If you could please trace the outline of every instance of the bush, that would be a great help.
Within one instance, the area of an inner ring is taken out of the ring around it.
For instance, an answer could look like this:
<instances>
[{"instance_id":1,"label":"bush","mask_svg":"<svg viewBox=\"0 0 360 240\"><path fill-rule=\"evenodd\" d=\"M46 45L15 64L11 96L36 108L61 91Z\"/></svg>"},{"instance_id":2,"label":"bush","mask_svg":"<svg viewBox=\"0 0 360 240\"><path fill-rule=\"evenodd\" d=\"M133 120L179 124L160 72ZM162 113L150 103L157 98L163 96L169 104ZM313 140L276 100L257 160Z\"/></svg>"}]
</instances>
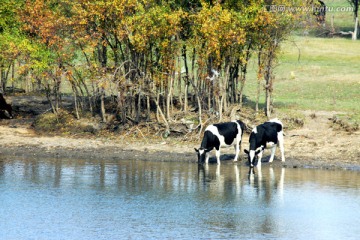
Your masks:
<instances>
[{"instance_id":1,"label":"bush","mask_svg":"<svg viewBox=\"0 0 360 240\"><path fill-rule=\"evenodd\" d=\"M84 119L78 120L70 113L64 110L60 110L57 114L51 113L45 113L37 116L32 126L35 130L35 131L39 133L67 135L70 134L79 134L90 133L94 134L98 132L98 127L93 124L90 119Z\"/></svg>"}]
</instances>

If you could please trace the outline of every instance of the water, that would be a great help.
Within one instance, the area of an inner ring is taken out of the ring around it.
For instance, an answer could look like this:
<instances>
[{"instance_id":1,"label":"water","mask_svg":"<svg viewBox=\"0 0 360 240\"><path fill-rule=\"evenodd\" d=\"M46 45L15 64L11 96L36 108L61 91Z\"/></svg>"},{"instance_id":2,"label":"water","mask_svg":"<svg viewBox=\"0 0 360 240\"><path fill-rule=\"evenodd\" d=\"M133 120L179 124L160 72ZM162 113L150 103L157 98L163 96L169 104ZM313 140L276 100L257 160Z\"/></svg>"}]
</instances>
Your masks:
<instances>
[{"instance_id":1,"label":"water","mask_svg":"<svg viewBox=\"0 0 360 240\"><path fill-rule=\"evenodd\" d=\"M247 167L225 164L220 167L213 165L202 167L192 163L174 163L131 161L106 161L27 159L0 159L0 239L174 239L357 239L360 234L360 173L348 171L329 171L309 169L289 169L271 168L264 163L261 171L249 176Z\"/></svg>"}]
</instances>

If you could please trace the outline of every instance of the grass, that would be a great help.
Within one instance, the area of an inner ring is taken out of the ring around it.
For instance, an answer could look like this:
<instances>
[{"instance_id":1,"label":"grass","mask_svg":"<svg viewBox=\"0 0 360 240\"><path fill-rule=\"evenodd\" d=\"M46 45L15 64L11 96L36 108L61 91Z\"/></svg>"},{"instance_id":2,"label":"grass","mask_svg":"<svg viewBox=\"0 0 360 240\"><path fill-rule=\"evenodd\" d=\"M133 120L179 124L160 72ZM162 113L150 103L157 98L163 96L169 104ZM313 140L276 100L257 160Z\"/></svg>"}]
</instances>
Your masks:
<instances>
[{"instance_id":1,"label":"grass","mask_svg":"<svg viewBox=\"0 0 360 240\"><path fill-rule=\"evenodd\" d=\"M279 63L275 70L274 100L274 104L277 109L281 111L298 110L321 110L341 112L351 116L360 123L360 59L360 42L347 39L335 38L323 38L295 36L283 44L282 50L279 59ZM251 100L255 100L256 90L256 63L254 58L253 66L250 70L245 93ZM264 95L260 100L264 102Z\"/></svg>"},{"instance_id":2,"label":"grass","mask_svg":"<svg viewBox=\"0 0 360 240\"><path fill-rule=\"evenodd\" d=\"M325 2L328 8L334 11L331 11L326 13L326 24L327 26L331 26L331 20L333 17L334 21L334 26L336 30L349 31L353 31L354 26L353 22L354 22L353 13L351 10L347 8L351 6L347 0L333 0L331 1L327 1Z\"/></svg>"}]
</instances>

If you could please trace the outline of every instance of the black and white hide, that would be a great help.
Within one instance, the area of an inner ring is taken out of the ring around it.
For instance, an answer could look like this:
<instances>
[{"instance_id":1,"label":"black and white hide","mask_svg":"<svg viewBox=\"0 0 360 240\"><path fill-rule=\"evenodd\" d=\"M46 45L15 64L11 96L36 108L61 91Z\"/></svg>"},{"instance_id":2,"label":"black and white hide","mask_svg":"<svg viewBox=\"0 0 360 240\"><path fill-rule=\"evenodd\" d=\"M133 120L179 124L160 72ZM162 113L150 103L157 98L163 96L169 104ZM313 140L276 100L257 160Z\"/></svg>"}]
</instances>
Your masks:
<instances>
[{"instance_id":1,"label":"black and white hide","mask_svg":"<svg viewBox=\"0 0 360 240\"><path fill-rule=\"evenodd\" d=\"M252 131L249 138L249 150L244 150L248 156L250 167L255 167L253 166L257 164L259 167L261 164L261 160L263 152L265 148L271 148L271 154L269 162L272 162L274 158L277 144L279 146L281 154L281 159L284 163L285 159L284 152L284 141L283 126L282 122L278 119L273 119L269 121L255 127Z\"/></svg>"},{"instance_id":2,"label":"black and white hide","mask_svg":"<svg viewBox=\"0 0 360 240\"><path fill-rule=\"evenodd\" d=\"M217 164L220 164L220 147L229 147L233 145L235 148L235 155L234 162L238 160L239 155L241 146L242 136L245 128L245 124L239 120L235 120L235 121L210 125L205 129L204 136L202 140L200 148L195 150L198 156L198 163L204 163L208 164L209 159L210 155L209 152L215 148L216 154Z\"/></svg>"}]
</instances>

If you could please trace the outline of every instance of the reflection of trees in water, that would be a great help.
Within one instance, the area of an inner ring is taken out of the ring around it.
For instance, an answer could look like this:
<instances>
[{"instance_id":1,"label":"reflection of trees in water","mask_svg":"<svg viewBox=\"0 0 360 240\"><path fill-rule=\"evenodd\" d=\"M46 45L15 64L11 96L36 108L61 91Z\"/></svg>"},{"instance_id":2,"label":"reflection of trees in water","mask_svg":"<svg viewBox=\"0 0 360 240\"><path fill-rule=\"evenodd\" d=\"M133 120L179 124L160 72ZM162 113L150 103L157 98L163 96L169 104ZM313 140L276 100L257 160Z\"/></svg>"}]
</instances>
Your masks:
<instances>
[{"instance_id":1,"label":"reflection of trees in water","mask_svg":"<svg viewBox=\"0 0 360 240\"><path fill-rule=\"evenodd\" d=\"M24 186L19 183L19 187L58 188L67 193L68 189L76 191L82 198L82 190L90 190L92 194L102 196L93 202L95 208L104 201L103 196L110 192L111 197L108 201L116 201L115 207L122 208L122 203L135 202L132 206L143 203L142 207L133 211L147 211L144 216L153 216L153 212L162 212L158 215L165 223L168 219L173 220L174 225L185 221L198 224L204 229L212 231L222 231L226 228L231 229L233 233L249 233L249 238L255 234L270 234L270 236L277 236L283 228L284 224L281 218L284 213L279 213L279 208L286 209L281 206L284 202L284 187L292 188L296 185L311 183L311 187L336 186L359 189L359 173L348 171L327 171L307 169L296 169L272 168L267 165L255 169L255 173L249 172L248 168L232 164L214 165L202 165L173 162L169 163L130 161L112 161L49 159L20 160L18 159L4 160L0 158L0 183L12 182L25 182ZM123 202L115 200L113 198L124 198ZM10 184L0 186L5 187L14 186ZM182 217L179 221L175 220L178 216Z\"/></svg>"},{"instance_id":2,"label":"reflection of trees in water","mask_svg":"<svg viewBox=\"0 0 360 240\"><path fill-rule=\"evenodd\" d=\"M250 190L264 203L269 204L273 198L278 198L283 192L285 169L266 167L255 169L256 174L249 174L248 169L241 166L229 164L221 165L202 165L173 162L169 163L134 161L123 161L56 159L17 159L0 159L0 178L11 177L18 177L36 184L45 184L55 187L84 185L101 190L108 189L129 191L131 193L137 193L159 189L164 192L169 191L182 191L186 192L207 191L210 199L228 199L239 198L245 194L244 189ZM360 188L359 175L348 171L331 171L307 169L287 169L287 182L310 182L322 186L352 186L356 188Z\"/></svg>"},{"instance_id":3,"label":"reflection of trees in water","mask_svg":"<svg viewBox=\"0 0 360 240\"><path fill-rule=\"evenodd\" d=\"M197 182L196 175L197 165L180 163L167 163L134 161L117 161L115 162L103 160L88 160L50 159L16 159L5 162L0 161L0 177L7 177L16 176L20 179L39 185L43 184L50 185L54 187L87 187L99 190L105 190L126 191L130 193L139 193L159 189L164 192L169 191L196 191L195 187Z\"/></svg>"}]
</instances>

